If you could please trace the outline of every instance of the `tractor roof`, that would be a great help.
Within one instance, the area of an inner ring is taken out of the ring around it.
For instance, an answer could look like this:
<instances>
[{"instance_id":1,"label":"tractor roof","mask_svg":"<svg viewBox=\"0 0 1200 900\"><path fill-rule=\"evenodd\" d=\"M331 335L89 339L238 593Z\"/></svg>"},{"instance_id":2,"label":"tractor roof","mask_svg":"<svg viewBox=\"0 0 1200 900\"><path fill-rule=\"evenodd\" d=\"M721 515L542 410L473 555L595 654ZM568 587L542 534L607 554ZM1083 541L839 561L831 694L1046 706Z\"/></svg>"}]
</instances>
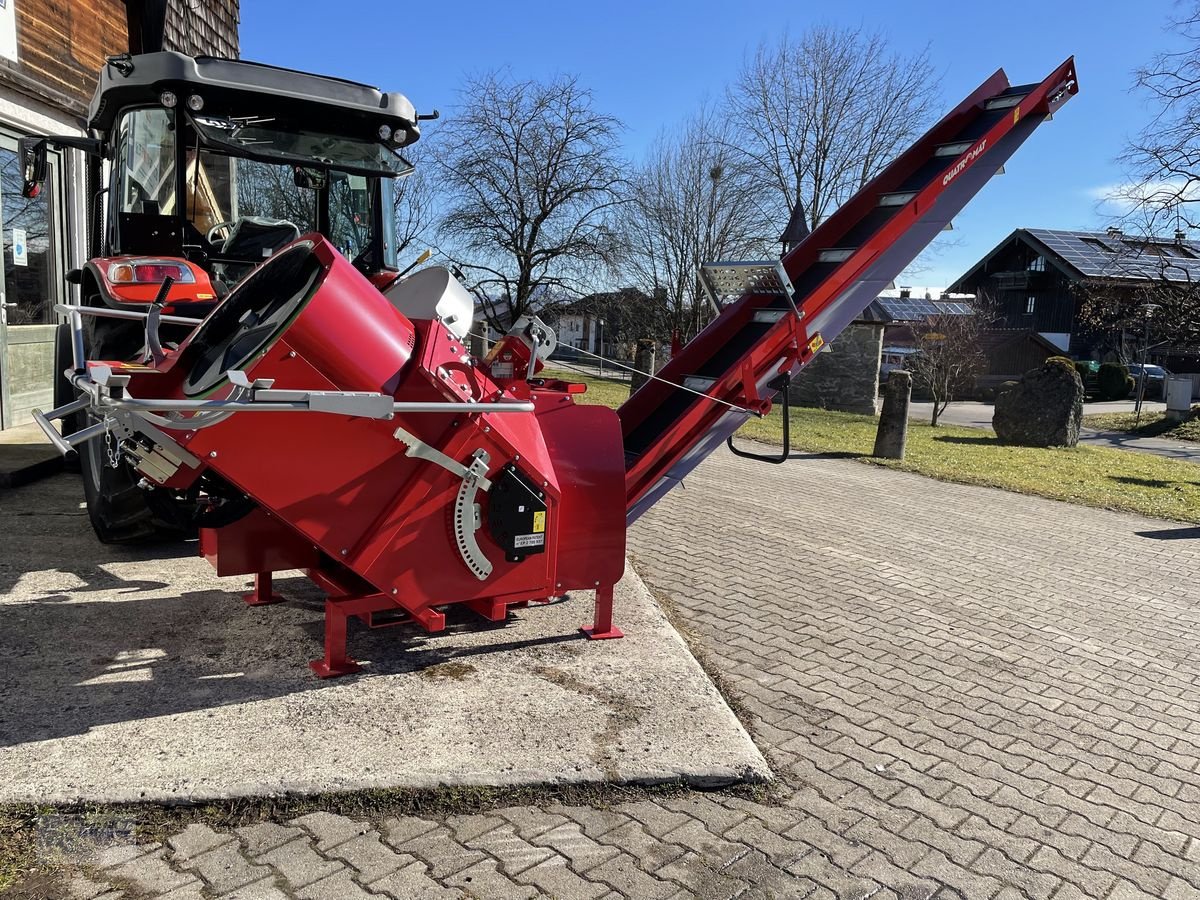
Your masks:
<instances>
[{"instance_id":1,"label":"tractor roof","mask_svg":"<svg viewBox=\"0 0 1200 900\"><path fill-rule=\"evenodd\" d=\"M414 105L403 94L382 92L376 88L355 82L251 62L203 56L193 58L179 53L167 51L111 58L101 69L97 89L89 108L88 127L107 135L121 109L131 106L158 104L161 92L170 89L182 102L193 93L203 98L205 111L267 117L284 115L319 122L323 131L372 134L383 124L402 129L407 138L400 145L410 144L420 137Z\"/></svg>"}]
</instances>

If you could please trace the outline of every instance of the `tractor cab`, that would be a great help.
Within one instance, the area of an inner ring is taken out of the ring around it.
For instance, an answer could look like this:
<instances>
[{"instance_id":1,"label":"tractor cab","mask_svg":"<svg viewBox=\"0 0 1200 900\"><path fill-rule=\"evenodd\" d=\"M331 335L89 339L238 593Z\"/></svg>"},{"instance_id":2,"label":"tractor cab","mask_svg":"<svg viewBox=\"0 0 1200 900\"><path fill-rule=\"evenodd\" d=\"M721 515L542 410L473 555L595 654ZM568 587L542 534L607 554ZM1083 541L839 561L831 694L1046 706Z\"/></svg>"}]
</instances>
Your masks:
<instances>
[{"instance_id":1,"label":"tractor cab","mask_svg":"<svg viewBox=\"0 0 1200 900\"><path fill-rule=\"evenodd\" d=\"M304 233L322 233L363 273L382 286L396 270L392 181L413 171L399 151L419 138L418 117L406 97L352 82L248 62L163 52L111 58L102 70L89 113L90 138L48 138L23 145L27 190L36 192L47 145L82 148L109 165L106 195L92 215L103 213L103 227L92 223L98 242L80 278L84 303L144 304L154 297L153 287L172 276L168 306L189 305L189 315L203 314L262 261Z\"/></svg>"}]
</instances>

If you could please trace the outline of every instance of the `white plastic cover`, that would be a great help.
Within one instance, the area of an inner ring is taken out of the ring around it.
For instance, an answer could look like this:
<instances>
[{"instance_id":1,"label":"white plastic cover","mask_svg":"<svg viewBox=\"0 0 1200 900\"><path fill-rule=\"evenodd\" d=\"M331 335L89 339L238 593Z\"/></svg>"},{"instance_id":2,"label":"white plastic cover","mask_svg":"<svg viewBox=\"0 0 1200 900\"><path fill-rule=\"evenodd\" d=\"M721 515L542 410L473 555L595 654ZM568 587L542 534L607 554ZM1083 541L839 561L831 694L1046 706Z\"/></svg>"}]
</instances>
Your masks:
<instances>
[{"instance_id":1,"label":"white plastic cover","mask_svg":"<svg viewBox=\"0 0 1200 900\"><path fill-rule=\"evenodd\" d=\"M473 325L474 302L471 296L459 281L444 267L434 266L422 270L391 287L385 293L386 298L398 309L411 319L439 319L451 333L461 340L465 340Z\"/></svg>"}]
</instances>

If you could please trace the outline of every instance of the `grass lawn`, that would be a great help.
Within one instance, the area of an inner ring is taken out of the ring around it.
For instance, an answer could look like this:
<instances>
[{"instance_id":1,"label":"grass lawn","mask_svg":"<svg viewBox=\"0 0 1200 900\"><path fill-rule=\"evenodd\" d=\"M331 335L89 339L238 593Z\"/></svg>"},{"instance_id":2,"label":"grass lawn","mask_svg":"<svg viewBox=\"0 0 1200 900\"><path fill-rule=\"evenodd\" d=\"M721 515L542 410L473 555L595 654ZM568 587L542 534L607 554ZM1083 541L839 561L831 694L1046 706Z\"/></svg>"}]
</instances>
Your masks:
<instances>
[{"instance_id":1,"label":"grass lawn","mask_svg":"<svg viewBox=\"0 0 1200 900\"><path fill-rule=\"evenodd\" d=\"M1200 524L1200 466L1152 455L1091 446L1055 450L1001 445L991 430L910 423L905 461L871 459L877 423L874 417L803 408L791 412L791 435L794 450L843 455L866 462L954 482L982 485L1092 506ZM546 373L551 377L588 383L588 391L577 400L618 407L628 395L628 385L560 370ZM778 444L782 439L781 416L778 409L765 419L748 421L738 433L739 438Z\"/></svg>"},{"instance_id":2,"label":"grass lawn","mask_svg":"<svg viewBox=\"0 0 1200 900\"><path fill-rule=\"evenodd\" d=\"M1200 442L1200 406L1193 408L1189 418L1181 422L1175 422L1167 419L1165 413L1143 411L1139 426L1134 413L1116 413L1088 415L1083 418L1084 427L1105 431L1125 432L1142 437L1159 437L1184 441Z\"/></svg>"}]
</instances>

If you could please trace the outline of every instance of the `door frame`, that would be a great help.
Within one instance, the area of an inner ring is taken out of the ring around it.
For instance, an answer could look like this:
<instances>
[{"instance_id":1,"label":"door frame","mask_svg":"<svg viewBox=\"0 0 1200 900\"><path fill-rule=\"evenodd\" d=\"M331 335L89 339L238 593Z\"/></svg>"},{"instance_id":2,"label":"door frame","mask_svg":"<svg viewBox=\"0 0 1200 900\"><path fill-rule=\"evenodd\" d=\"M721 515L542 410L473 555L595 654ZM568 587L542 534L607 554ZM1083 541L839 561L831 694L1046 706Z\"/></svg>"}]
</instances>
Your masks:
<instances>
[{"instance_id":1,"label":"door frame","mask_svg":"<svg viewBox=\"0 0 1200 900\"><path fill-rule=\"evenodd\" d=\"M61 151L51 148L47 154L48 167L47 176L43 189L47 191L51 267L47 279L48 289L53 293L65 284L66 248L66 205L64 193L65 175L65 161ZM9 360L8 301L4 260L0 258L0 431L14 426ZM19 154L18 139L25 134L15 128L0 123L0 148ZM0 189L0 230L3 226L3 208L5 199ZM56 314L45 324L53 324L61 320L61 316ZM3 251L3 234L0 232L0 255ZM58 377L58 373L51 372L51 378Z\"/></svg>"}]
</instances>

